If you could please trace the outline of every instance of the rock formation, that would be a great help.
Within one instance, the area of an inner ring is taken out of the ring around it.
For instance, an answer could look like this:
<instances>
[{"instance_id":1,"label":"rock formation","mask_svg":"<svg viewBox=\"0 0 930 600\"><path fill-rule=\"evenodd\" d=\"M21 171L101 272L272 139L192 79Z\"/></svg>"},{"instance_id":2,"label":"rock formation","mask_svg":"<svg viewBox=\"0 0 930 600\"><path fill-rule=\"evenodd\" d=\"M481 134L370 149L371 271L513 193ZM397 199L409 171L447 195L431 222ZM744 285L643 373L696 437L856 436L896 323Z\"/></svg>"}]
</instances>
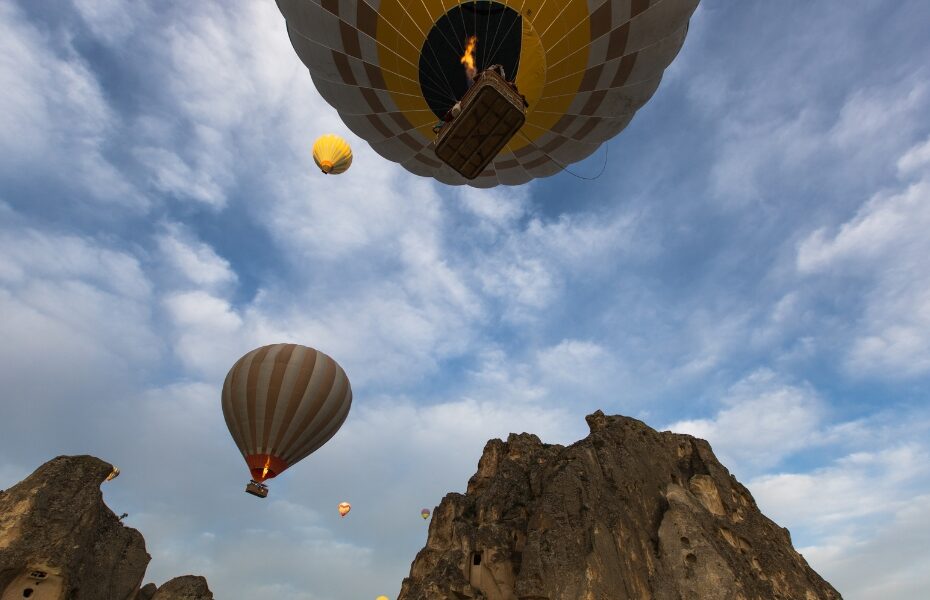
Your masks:
<instances>
[{"instance_id":1,"label":"rock formation","mask_svg":"<svg viewBox=\"0 0 930 600\"><path fill-rule=\"evenodd\" d=\"M708 442L690 436L653 430L638 420L596 412L587 417L591 435L568 447L544 444L533 434L509 435L507 442L490 440L464 494L449 493L434 512L425 549L419 552L397 600L614 600L629 599L682 600L832 600L841 598L838 592L818 575L793 548L788 531L762 515L749 492L717 461Z\"/></svg>"},{"instance_id":2,"label":"rock formation","mask_svg":"<svg viewBox=\"0 0 930 600\"><path fill-rule=\"evenodd\" d=\"M0 588L3 592L2 599L13 598L54 599L65 598L129 600L135 597L150 559L142 536L138 531L124 526L117 517L103 502L100 485L114 469L112 465L91 456L62 457L49 461L24 480L0 495Z\"/></svg>"},{"instance_id":3,"label":"rock formation","mask_svg":"<svg viewBox=\"0 0 930 600\"><path fill-rule=\"evenodd\" d=\"M169 580L159 588L152 598L152 600L213 600L213 595L208 586L205 578L200 576L186 575Z\"/></svg>"},{"instance_id":4,"label":"rock formation","mask_svg":"<svg viewBox=\"0 0 930 600\"><path fill-rule=\"evenodd\" d=\"M93 456L60 456L46 463L20 483L0 493L0 600L28 599L37 600L213 600L203 577L186 576L171 580L158 589L151 583L139 589L150 558L141 533L126 526L103 502L100 485L114 470L113 466Z\"/></svg>"}]
</instances>

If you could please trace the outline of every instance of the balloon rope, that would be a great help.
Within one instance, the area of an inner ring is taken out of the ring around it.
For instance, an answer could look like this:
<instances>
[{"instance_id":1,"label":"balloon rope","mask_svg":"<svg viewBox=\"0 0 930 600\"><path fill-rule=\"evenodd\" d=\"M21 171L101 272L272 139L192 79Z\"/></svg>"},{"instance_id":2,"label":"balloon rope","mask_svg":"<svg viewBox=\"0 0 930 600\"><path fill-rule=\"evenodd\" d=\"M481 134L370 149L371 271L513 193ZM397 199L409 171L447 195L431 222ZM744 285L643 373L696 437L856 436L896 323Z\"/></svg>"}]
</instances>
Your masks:
<instances>
[{"instance_id":1,"label":"balloon rope","mask_svg":"<svg viewBox=\"0 0 930 600\"><path fill-rule=\"evenodd\" d=\"M438 30L446 44L453 52L453 53L457 53L457 46L451 42L439 26L434 29ZM430 12L425 3L424 0L420 0L425 12L430 16ZM425 35L426 38L428 38L428 31ZM437 60L438 63L438 57Z\"/></svg>"},{"instance_id":2,"label":"balloon rope","mask_svg":"<svg viewBox=\"0 0 930 600\"><path fill-rule=\"evenodd\" d=\"M485 16L485 25L486 23L485 32L485 41L489 37L490 31L490 19L491 17L490 6L489 4L487 13ZM486 69L489 65L485 62L486 56L486 52L483 51L484 49L482 48L482 67ZM477 5L476 10L477 12Z\"/></svg>"},{"instance_id":3,"label":"balloon rope","mask_svg":"<svg viewBox=\"0 0 930 600\"><path fill-rule=\"evenodd\" d=\"M457 99L452 86L445 75L445 73L440 67L440 73L446 85L448 93L448 97L455 102ZM415 28L423 35L425 40L428 40L428 32L423 32L418 26L416 21L407 10L402 1L400 5L403 11L414 25ZM439 60L431 45L427 44L437 65L439 64ZM398 33L410 44L415 48L418 46L412 44L409 39L401 33L399 29L397 29ZM428 9L426 14L429 14Z\"/></svg>"},{"instance_id":4,"label":"balloon rope","mask_svg":"<svg viewBox=\"0 0 930 600\"><path fill-rule=\"evenodd\" d=\"M491 61L493 61L499 51L503 46L504 43L509 36L515 24L523 18L523 9L525 4L525 0L522 1L517 19L514 19L511 23L500 42L497 42L497 37L495 34L495 39L496 47L492 49L492 54Z\"/></svg>"},{"instance_id":5,"label":"balloon rope","mask_svg":"<svg viewBox=\"0 0 930 600\"><path fill-rule=\"evenodd\" d=\"M605 171L608 160L609 150L609 140L604 142L605 152L604 161L600 170L596 176L592 177L580 175L572 171L565 165L554 158L537 145L520 130L518 133L524 137L526 141L547 158L558 166L562 170L575 177L584 180L592 181L601 177Z\"/></svg>"},{"instance_id":6,"label":"balloon rope","mask_svg":"<svg viewBox=\"0 0 930 600\"><path fill-rule=\"evenodd\" d=\"M556 16L550 23L543 32L539 33L539 37L543 38L550 28L557 23L569 6L571 4L568 2L564 2L563 7ZM588 18L583 18L582 23L588 20ZM571 29L573 30L578 26L577 25Z\"/></svg>"},{"instance_id":7,"label":"balloon rope","mask_svg":"<svg viewBox=\"0 0 930 600\"><path fill-rule=\"evenodd\" d=\"M460 6L458 11L461 19L463 28L462 32L462 36L460 36L462 43L460 50L461 52L460 56L464 56L469 34L469 30L466 24L464 14L464 9Z\"/></svg>"},{"instance_id":8,"label":"balloon rope","mask_svg":"<svg viewBox=\"0 0 930 600\"><path fill-rule=\"evenodd\" d=\"M498 20L494 35L491 39L489 46L492 50L496 44L500 30L500 26L504 16L508 14L506 9L507 5L507 0L503 0L503 2L505 9L501 11L501 16ZM494 64L494 60L495 54L492 52L489 56L486 50L484 55L485 59L484 65L485 69ZM491 12L489 7L488 17L490 20Z\"/></svg>"}]
</instances>

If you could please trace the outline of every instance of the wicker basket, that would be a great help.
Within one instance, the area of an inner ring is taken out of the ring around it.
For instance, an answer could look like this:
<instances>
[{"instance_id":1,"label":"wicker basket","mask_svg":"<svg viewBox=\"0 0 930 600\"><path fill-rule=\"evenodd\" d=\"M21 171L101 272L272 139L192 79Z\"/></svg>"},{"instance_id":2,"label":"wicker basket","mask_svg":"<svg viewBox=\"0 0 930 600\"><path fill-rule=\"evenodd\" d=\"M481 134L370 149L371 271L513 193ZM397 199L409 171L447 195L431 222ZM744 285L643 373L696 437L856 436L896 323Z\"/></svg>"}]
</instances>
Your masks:
<instances>
[{"instance_id":1,"label":"wicker basket","mask_svg":"<svg viewBox=\"0 0 930 600\"><path fill-rule=\"evenodd\" d=\"M467 179L471 180L478 177L523 125L525 121L524 99L506 80L493 70L484 70L461 100L461 113L452 121L445 124L438 134L434 152L440 159Z\"/></svg>"},{"instance_id":2,"label":"wicker basket","mask_svg":"<svg viewBox=\"0 0 930 600\"><path fill-rule=\"evenodd\" d=\"M248 493L254 495L258 497L263 498L267 497L268 493L268 488L262 484L258 483L254 481L250 481L245 490Z\"/></svg>"}]
</instances>

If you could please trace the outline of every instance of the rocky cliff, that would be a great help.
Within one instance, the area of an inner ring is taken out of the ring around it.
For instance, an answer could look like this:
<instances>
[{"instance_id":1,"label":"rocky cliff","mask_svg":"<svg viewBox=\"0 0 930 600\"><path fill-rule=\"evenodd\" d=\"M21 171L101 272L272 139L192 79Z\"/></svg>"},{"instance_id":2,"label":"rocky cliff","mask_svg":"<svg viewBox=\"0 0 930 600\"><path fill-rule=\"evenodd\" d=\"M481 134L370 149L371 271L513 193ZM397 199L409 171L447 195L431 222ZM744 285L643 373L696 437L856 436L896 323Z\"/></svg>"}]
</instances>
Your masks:
<instances>
[{"instance_id":1,"label":"rocky cliff","mask_svg":"<svg viewBox=\"0 0 930 600\"><path fill-rule=\"evenodd\" d=\"M174 579L157 589L151 584L139 589L150 559L142 534L124 524L103 502L100 486L114 470L113 466L92 456L62 456L49 461L20 483L0 493L0 600L27 598L34 600L132 600L139 598L213 600L203 578L190 576ZM189 590L201 595L190 595Z\"/></svg>"},{"instance_id":2,"label":"rocky cliff","mask_svg":"<svg viewBox=\"0 0 930 600\"><path fill-rule=\"evenodd\" d=\"M534 435L522 434L488 442L465 494L449 493L434 512L426 546L417 556L397 600L619 600L624 599L687 600L829 600L841 598L839 593L810 568L792 546L789 532L762 515L749 492L717 461L707 441L669 432L657 432L638 420L597 412L587 417L591 435L568 447L544 444Z\"/></svg>"},{"instance_id":3,"label":"rocky cliff","mask_svg":"<svg viewBox=\"0 0 930 600\"><path fill-rule=\"evenodd\" d=\"M162 585L154 594L151 600L213 600L213 594L209 589L205 577L188 575L175 578Z\"/></svg>"}]
</instances>

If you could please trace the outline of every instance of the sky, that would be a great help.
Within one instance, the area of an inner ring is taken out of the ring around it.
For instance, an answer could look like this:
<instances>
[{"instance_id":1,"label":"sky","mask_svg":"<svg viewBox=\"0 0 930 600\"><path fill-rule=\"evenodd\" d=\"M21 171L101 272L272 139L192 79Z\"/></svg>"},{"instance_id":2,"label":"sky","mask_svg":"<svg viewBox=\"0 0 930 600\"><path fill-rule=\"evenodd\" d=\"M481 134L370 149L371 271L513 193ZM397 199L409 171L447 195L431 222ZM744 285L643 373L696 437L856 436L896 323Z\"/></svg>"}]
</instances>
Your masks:
<instances>
[{"instance_id":1,"label":"sky","mask_svg":"<svg viewBox=\"0 0 930 600\"><path fill-rule=\"evenodd\" d=\"M0 486L10 487L57 454L93 454L120 466L123 475L103 487L106 502L144 535L152 559L145 579L159 584L184 573L205 575L218 598L284 597L300 600L395 597L428 530L418 513L452 491L463 492L487 440L526 430L548 443L570 444L588 434L583 416L597 410L640 418L653 427L702 436L819 573L848 599L912 599L930 587L930 154L930 2L704 0L693 17L687 40L654 96L624 131L573 171L604 176L589 182L564 173L523 186L483 190L449 187L410 174L354 137L320 96L289 43L283 18L272 0L14 0L0 3ZM220 391L225 374L239 356L257 346L280 342L310 344L337 359L353 382L353 408L340 432L319 451L275 480L267 501L242 493L249 475L220 414ZM312 140L330 131L347 137L356 156L348 173L326 177L312 164ZM345 520L335 510L343 499L354 506Z\"/></svg>"}]
</instances>

